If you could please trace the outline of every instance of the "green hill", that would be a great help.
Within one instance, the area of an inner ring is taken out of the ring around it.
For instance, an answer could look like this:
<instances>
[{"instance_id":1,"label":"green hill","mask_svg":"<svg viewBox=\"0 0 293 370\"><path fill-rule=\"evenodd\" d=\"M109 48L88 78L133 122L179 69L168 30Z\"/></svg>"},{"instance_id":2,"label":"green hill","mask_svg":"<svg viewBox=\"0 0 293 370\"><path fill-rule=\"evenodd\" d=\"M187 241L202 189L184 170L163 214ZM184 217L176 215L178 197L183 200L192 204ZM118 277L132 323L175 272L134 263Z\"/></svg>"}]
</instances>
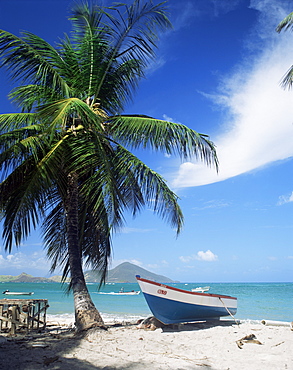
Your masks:
<instances>
[{"instance_id":1,"label":"green hill","mask_svg":"<svg viewBox=\"0 0 293 370\"><path fill-rule=\"evenodd\" d=\"M24 282L33 283L44 283L59 282L61 281L61 277L59 276L54 276L50 278L40 277L33 277L32 275L26 274L24 272L17 276L7 275L0 275L0 282L15 282L26 283Z\"/></svg>"},{"instance_id":2,"label":"green hill","mask_svg":"<svg viewBox=\"0 0 293 370\"><path fill-rule=\"evenodd\" d=\"M170 283L174 281L167 277L160 275L155 274L151 272L136 265L132 264L128 262L125 262L110 270L109 269L106 281L113 283L117 282L122 283L135 283L136 281L135 275L139 275L144 278L155 281L165 283ZM99 274L93 270L85 272L86 282L99 282Z\"/></svg>"},{"instance_id":3,"label":"green hill","mask_svg":"<svg viewBox=\"0 0 293 370\"><path fill-rule=\"evenodd\" d=\"M0 275L0 282L11 282L14 278L15 280L15 276L9 275Z\"/></svg>"}]
</instances>

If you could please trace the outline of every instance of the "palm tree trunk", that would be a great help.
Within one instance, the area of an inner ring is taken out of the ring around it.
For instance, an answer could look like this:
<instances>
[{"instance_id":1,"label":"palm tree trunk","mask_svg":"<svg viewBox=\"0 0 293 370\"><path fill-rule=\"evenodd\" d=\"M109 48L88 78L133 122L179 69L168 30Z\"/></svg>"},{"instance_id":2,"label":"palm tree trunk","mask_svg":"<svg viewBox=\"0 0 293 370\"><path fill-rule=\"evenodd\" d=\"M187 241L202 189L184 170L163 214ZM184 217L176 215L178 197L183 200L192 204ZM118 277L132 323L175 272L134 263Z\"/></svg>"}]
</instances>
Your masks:
<instances>
[{"instance_id":1,"label":"palm tree trunk","mask_svg":"<svg viewBox=\"0 0 293 370\"><path fill-rule=\"evenodd\" d=\"M74 297L75 319L77 330L78 332L99 326L104 326L104 323L89 294L86 284L83 272L81 255L79 245L78 220L78 184L77 179L78 175L74 173L71 173L68 178L68 195L65 206L66 214L68 249L69 262L71 277L71 285Z\"/></svg>"}]
</instances>

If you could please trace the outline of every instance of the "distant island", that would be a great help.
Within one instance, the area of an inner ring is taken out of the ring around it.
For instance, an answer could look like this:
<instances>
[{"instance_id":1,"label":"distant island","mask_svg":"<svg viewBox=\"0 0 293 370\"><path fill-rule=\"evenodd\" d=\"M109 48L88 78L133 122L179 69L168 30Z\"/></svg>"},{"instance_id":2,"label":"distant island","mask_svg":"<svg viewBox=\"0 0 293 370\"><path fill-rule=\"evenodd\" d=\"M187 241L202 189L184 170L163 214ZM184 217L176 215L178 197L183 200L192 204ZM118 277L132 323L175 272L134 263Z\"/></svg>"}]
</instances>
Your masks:
<instances>
[{"instance_id":1,"label":"distant island","mask_svg":"<svg viewBox=\"0 0 293 370\"><path fill-rule=\"evenodd\" d=\"M26 283L46 283L61 282L61 276L54 276L49 278L41 277L35 277L24 272L17 276L7 275L0 275L0 282L5 282Z\"/></svg>"},{"instance_id":2,"label":"distant island","mask_svg":"<svg viewBox=\"0 0 293 370\"><path fill-rule=\"evenodd\" d=\"M138 266L128 262L125 262L108 271L106 282L109 283L135 283L136 281L135 275L139 275L144 278L155 281L163 283L170 283L175 282L169 278L162 275L158 275L151 272ZM24 272L17 276L7 275L0 275L0 282L4 282L37 283L46 283L61 282L61 276L54 276L49 278L39 277L34 277ZM99 276L101 275L96 271L90 270L85 272L85 276L86 282L91 283L99 283L100 279Z\"/></svg>"}]
</instances>

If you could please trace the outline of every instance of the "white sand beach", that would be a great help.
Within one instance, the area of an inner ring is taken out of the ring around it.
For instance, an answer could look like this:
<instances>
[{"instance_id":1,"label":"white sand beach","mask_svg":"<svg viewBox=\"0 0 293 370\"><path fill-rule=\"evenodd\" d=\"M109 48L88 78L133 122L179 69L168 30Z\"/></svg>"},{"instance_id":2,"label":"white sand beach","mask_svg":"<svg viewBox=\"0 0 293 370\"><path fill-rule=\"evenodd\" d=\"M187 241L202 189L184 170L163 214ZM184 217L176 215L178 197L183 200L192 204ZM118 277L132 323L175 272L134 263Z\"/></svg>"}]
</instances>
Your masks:
<instances>
[{"instance_id":1,"label":"white sand beach","mask_svg":"<svg viewBox=\"0 0 293 370\"><path fill-rule=\"evenodd\" d=\"M0 333L0 369L26 370L51 369L74 370L115 369L185 369L238 370L243 369L268 370L293 369L293 336L292 325L282 326L268 325L252 322L243 322L238 325L232 321L223 321L216 324L203 323L179 325L175 327L170 326L153 330L138 329L138 324L123 324L109 325L107 330L94 331L84 338L78 338L66 323L49 323L45 332L41 333L32 332L27 335L18 334L14 337ZM248 336L254 340L239 340Z\"/></svg>"}]
</instances>

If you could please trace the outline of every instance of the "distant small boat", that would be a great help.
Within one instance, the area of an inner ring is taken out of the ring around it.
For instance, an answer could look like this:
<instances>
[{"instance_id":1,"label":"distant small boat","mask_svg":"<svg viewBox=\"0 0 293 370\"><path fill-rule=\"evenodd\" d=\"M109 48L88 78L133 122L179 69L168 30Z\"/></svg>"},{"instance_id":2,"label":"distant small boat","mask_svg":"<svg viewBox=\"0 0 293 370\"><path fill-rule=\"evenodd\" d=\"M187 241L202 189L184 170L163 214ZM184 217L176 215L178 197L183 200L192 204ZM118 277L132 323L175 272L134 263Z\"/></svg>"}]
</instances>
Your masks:
<instances>
[{"instance_id":1,"label":"distant small boat","mask_svg":"<svg viewBox=\"0 0 293 370\"><path fill-rule=\"evenodd\" d=\"M198 292L202 293L206 292L210 290L210 286L206 286L204 287L199 287L191 289L192 292Z\"/></svg>"},{"instance_id":2,"label":"distant small boat","mask_svg":"<svg viewBox=\"0 0 293 370\"><path fill-rule=\"evenodd\" d=\"M181 323L199 321L211 319L218 319L223 316L235 315L237 308L237 298L224 295L205 293L193 292L180 289L144 279L137 275L136 278L152 313L158 320L165 324Z\"/></svg>"},{"instance_id":3,"label":"distant small boat","mask_svg":"<svg viewBox=\"0 0 293 370\"><path fill-rule=\"evenodd\" d=\"M99 294L117 295L136 295L140 294L140 291L120 291L118 292L99 292Z\"/></svg>"},{"instance_id":4,"label":"distant small boat","mask_svg":"<svg viewBox=\"0 0 293 370\"><path fill-rule=\"evenodd\" d=\"M11 292L8 290L4 290L2 294L9 295L32 295L35 293L33 292Z\"/></svg>"}]
</instances>

